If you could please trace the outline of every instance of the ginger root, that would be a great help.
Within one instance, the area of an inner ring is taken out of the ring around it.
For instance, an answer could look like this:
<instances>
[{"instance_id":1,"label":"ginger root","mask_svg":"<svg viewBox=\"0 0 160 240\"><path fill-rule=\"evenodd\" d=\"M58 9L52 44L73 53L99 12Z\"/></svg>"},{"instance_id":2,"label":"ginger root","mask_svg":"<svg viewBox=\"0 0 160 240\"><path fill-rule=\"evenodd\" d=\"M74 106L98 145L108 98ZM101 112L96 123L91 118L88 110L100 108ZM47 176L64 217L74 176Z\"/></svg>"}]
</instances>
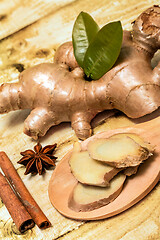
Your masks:
<instances>
[{"instance_id":1,"label":"ginger root","mask_svg":"<svg viewBox=\"0 0 160 240\"><path fill-rule=\"evenodd\" d=\"M115 134L107 138L98 138L90 140L87 145L87 149L83 150L81 148L81 144L78 142L75 143L69 162L70 168L72 173L78 182L71 193L68 201L68 205L72 210L77 211L91 211L98 208L104 206L112 201L117 198L121 191L126 177L136 173L140 164L150 156L154 150L150 143L144 141L141 137L136 134L132 133L118 133L120 134ZM99 164L103 162L103 165Z\"/></svg>"},{"instance_id":2,"label":"ginger root","mask_svg":"<svg viewBox=\"0 0 160 240\"><path fill-rule=\"evenodd\" d=\"M130 137L124 134L117 134L105 139L97 139L88 143L87 149L89 154L92 158L106 163L111 166L118 168L134 167L137 166L145 160L152 154L147 147L147 143L141 145L145 145L145 147L142 146ZM136 137L134 138L138 138L137 134ZM140 138L139 143L141 140ZM131 135L134 136L134 134Z\"/></svg>"},{"instance_id":3,"label":"ginger root","mask_svg":"<svg viewBox=\"0 0 160 240\"><path fill-rule=\"evenodd\" d=\"M69 162L72 173L76 179L80 182L84 184L99 186L103 187L108 186L110 181L121 169L117 169L110 166L102 162L95 160L89 156L89 155L88 151L81 151L81 148L80 143L76 142L74 146L72 154L70 159Z\"/></svg>"},{"instance_id":4,"label":"ginger root","mask_svg":"<svg viewBox=\"0 0 160 240\"><path fill-rule=\"evenodd\" d=\"M32 109L31 113L24 122L24 133L36 139L40 136L44 136L47 131L51 126L56 125L64 121L71 121L71 124L77 136L82 140L88 138L92 132L90 122L98 112L108 109L117 109L123 112L128 116L132 118L137 118L143 116L152 112L160 106L160 62L152 71L151 64L151 60L154 54L160 47L160 6L153 6L141 14L134 22L132 31L124 31L121 51L117 61L111 70L106 73L103 77L96 81L89 81L85 80L84 72L78 65L74 57L72 43L70 42L61 45L55 54L54 63L43 63L25 70L20 74L18 83L2 84L0 88L0 114L19 109Z\"/></svg>"},{"instance_id":5,"label":"ginger root","mask_svg":"<svg viewBox=\"0 0 160 240\"><path fill-rule=\"evenodd\" d=\"M73 191L69 200L68 206L75 211L91 211L106 205L113 201L120 193L123 187L126 177L122 174L120 173L112 179L109 186L107 187L102 187L85 185L78 182Z\"/></svg>"},{"instance_id":6,"label":"ginger root","mask_svg":"<svg viewBox=\"0 0 160 240\"><path fill-rule=\"evenodd\" d=\"M127 176L135 175L137 173L139 165L132 167L128 167L123 171L123 175L124 174Z\"/></svg>"}]
</instances>

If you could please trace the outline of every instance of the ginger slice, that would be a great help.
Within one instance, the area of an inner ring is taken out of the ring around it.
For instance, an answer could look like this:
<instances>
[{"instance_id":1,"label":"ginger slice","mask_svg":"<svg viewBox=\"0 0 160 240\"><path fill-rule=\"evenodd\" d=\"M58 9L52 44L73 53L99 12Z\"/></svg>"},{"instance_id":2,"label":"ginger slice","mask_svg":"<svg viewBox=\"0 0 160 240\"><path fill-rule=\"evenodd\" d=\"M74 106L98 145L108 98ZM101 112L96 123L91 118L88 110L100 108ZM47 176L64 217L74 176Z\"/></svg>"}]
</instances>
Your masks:
<instances>
[{"instance_id":1,"label":"ginger slice","mask_svg":"<svg viewBox=\"0 0 160 240\"><path fill-rule=\"evenodd\" d=\"M120 193L122 189L126 176L120 173L114 177L111 181L109 186L101 188L103 187L85 185L78 182L73 191L69 200L68 206L73 210L78 212L83 211L81 212L90 211L99 208L108 204L114 200Z\"/></svg>"},{"instance_id":2,"label":"ginger slice","mask_svg":"<svg viewBox=\"0 0 160 240\"><path fill-rule=\"evenodd\" d=\"M133 167L138 165L145 160L151 155L151 152L149 148L141 146L140 144L136 142L130 137L123 134L116 134L106 139L97 139L88 143L87 149L91 157L100 161L106 162L109 165L118 168Z\"/></svg>"},{"instance_id":3,"label":"ginger slice","mask_svg":"<svg viewBox=\"0 0 160 240\"><path fill-rule=\"evenodd\" d=\"M127 175L125 176L130 176L137 173L139 165L132 167L126 167L128 168L124 169L123 174Z\"/></svg>"},{"instance_id":4,"label":"ginger slice","mask_svg":"<svg viewBox=\"0 0 160 240\"><path fill-rule=\"evenodd\" d=\"M133 140L139 144L143 147L148 149L151 153L154 151L154 147L148 142L144 141L141 137L136 134L132 133L120 133L122 134L117 134L116 138L117 137L119 136L117 135L123 136L121 135L126 136L128 136L133 139ZM123 172L126 176L130 176L137 173L139 165L137 166L131 167L127 167Z\"/></svg>"},{"instance_id":5,"label":"ginger slice","mask_svg":"<svg viewBox=\"0 0 160 240\"><path fill-rule=\"evenodd\" d=\"M153 146L148 142L147 142L138 135L134 133L121 133L114 135L111 137L117 136L115 137L119 137L121 138L123 136L127 136L131 138L140 145L145 148L146 148L151 152L155 151L154 150L154 146Z\"/></svg>"},{"instance_id":6,"label":"ginger slice","mask_svg":"<svg viewBox=\"0 0 160 240\"><path fill-rule=\"evenodd\" d=\"M93 185L104 187L109 185L109 181L122 169L117 169L110 166L105 163L92 159L87 151L82 151L80 150L81 148L79 143L78 142L74 144L73 152L69 161L70 167L73 174L76 179L80 182L84 184Z\"/></svg>"}]
</instances>

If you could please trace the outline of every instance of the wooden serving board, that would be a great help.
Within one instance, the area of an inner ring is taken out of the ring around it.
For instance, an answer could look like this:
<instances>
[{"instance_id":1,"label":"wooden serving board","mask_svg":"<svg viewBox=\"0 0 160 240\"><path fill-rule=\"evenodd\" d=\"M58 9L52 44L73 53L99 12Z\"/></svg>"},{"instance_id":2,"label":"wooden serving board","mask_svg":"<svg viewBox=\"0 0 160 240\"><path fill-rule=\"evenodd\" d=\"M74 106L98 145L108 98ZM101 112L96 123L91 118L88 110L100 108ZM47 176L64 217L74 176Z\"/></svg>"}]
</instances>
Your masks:
<instances>
[{"instance_id":1,"label":"wooden serving board","mask_svg":"<svg viewBox=\"0 0 160 240\"><path fill-rule=\"evenodd\" d=\"M117 129L104 132L95 135L82 142L82 150L87 150L87 146L88 142L98 138L106 138L118 133L134 133L140 136L145 140L151 143L155 148L154 156L151 157L140 166L138 171L135 176L127 178L122 191L118 197L112 202L107 205L92 211L84 212L77 212L69 208L68 203L72 192L77 183L77 181L74 177L72 173L68 162L70 158L72 151L65 156L61 161L54 171L49 184L49 194L50 200L54 207L61 213L66 216L74 219L85 220L93 220L102 219L113 216L122 212L132 206L146 196L150 192L160 179L160 116L154 119L138 124L134 127Z\"/></svg>"}]
</instances>

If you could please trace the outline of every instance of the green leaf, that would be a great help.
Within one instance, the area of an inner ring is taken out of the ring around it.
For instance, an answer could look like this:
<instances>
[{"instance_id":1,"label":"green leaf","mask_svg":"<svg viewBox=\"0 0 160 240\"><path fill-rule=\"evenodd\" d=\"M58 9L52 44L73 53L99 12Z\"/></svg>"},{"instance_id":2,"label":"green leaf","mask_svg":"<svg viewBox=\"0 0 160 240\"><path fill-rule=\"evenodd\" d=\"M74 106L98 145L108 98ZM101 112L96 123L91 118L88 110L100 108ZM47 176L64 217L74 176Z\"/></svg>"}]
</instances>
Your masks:
<instances>
[{"instance_id":1,"label":"green leaf","mask_svg":"<svg viewBox=\"0 0 160 240\"><path fill-rule=\"evenodd\" d=\"M118 22L112 22L104 26L97 34L94 39L90 44L87 50L84 60L84 71L87 76L95 80L95 79L99 79L101 77L113 66L117 59L119 55L121 47L122 42L123 34L122 26L120 21L116 21Z\"/></svg>"},{"instance_id":2,"label":"green leaf","mask_svg":"<svg viewBox=\"0 0 160 240\"><path fill-rule=\"evenodd\" d=\"M90 42L95 36L99 30L99 28L97 24L89 14L84 12L81 12L78 16L75 22L73 27L72 38L73 46L74 50L74 54L77 61L79 65L83 68L83 63L85 54Z\"/></svg>"}]
</instances>

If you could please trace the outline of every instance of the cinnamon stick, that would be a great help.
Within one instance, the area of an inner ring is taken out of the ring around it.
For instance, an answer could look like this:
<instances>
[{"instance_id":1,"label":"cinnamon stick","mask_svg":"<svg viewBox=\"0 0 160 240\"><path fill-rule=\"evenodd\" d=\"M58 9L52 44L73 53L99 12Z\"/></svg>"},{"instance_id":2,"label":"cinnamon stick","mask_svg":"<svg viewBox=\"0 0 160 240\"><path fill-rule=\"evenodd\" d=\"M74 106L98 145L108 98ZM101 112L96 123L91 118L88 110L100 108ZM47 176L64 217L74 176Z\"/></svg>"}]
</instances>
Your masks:
<instances>
[{"instance_id":1,"label":"cinnamon stick","mask_svg":"<svg viewBox=\"0 0 160 240\"><path fill-rule=\"evenodd\" d=\"M15 194L14 192L5 178L1 172L0 175L0 196L2 200L9 212L14 222L18 229L21 233L25 232L25 231L34 227L34 222L31 217L29 213L27 211L24 206Z\"/></svg>"},{"instance_id":2,"label":"cinnamon stick","mask_svg":"<svg viewBox=\"0 0 160 240\"><path fill-rule=\"evenodd\" d=\"M50 221L49 221L40 208L31 195L21 179L17 172L12 163L8 157L5 152L0 152L0 166L6 177L14 189L18 196L21 201L31 216L32 218L39 228L44 229L50 227L51 225Z\"/></svg>"}]
</instances>

